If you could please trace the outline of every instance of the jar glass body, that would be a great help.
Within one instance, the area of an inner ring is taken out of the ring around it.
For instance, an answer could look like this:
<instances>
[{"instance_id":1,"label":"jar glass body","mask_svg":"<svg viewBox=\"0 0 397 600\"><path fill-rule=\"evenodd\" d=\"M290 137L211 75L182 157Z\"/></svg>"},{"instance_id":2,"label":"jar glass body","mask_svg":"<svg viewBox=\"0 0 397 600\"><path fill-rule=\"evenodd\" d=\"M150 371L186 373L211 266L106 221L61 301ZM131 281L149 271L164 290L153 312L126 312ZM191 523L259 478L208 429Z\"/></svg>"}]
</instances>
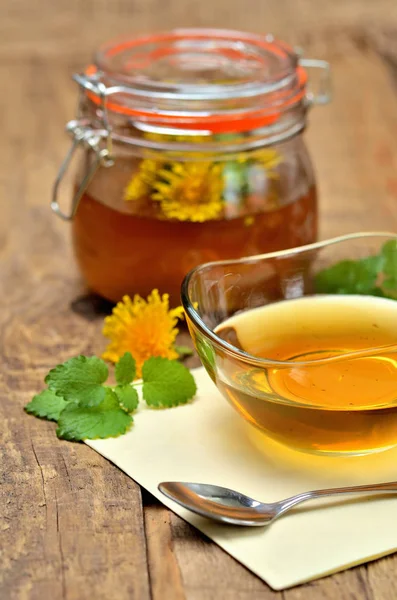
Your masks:
<instances>
[{"instance_id":1,"label":"jar glass body","mask_svg":"<svg viewBox=\"0 0 397 600\"><path fill-rule=\"evenodd\" d=\"M231 136L206 136L193 135L139 132L141 139L150 141L150 150L121 141L113 141L114 166L97 168L81 199L72 224L74 249L80 269L89 287L95 292L112 301L119 301L124 294L147 296L153 288L169 293L173 304L179 303L180 284L187 272L201 263L265 253L302 245L315 241L317 236L317 197L312 165L300 132L277 143L258 143L257 132L255 147L230 151ZM86 149L76 183L78 187L93 158L91 149ZM178 149L188 140L189 152ZM219 140L226 146L219 152Z\"/></svg>"}]
</instances>

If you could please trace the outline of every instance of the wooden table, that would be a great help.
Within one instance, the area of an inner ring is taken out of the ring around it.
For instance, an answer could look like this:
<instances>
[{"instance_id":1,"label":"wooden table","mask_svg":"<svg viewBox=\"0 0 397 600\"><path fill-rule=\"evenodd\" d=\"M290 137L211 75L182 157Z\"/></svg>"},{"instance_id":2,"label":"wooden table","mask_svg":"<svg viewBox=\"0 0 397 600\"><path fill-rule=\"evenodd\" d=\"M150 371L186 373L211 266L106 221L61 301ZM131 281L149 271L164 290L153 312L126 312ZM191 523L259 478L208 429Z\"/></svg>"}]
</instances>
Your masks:
<instances>
[{"instance_id":1,"label":"wooden table","mask_svg":"<svg viewBox=\"0 0 397 600\"><path fill-rule=\"evenodd\" d=\"M397 229L397 80L397 4L395 0L244 0L117 0L38 0L1 3L0 32L1 119L2 123L0 253L1 262L0 337L1 483L0 520L1 542L0 597L4 600L110 599L195 600L278 600L395 600L397 596L397 555L282 593L276 593L222 551L140 489L132 480L85 445L57 441L54 425L25 415L21 407L41 388L43 375L55 364L79 353L100 353L104 343L101 334L102 304L87 297L74 264L69 241L69 227L53 216L48 208L52 182L69 143L63 132L63 124L74 115L76 90L70 79L71 73L84 67L97 43L117 34L184 25L222 26L269 32L304 47L308 56L325 58L333 64L334 103L311 114L307 140L317 168L321 195L321 237L362 229ZM67 199L71 180L67 180L62 194Z\"/></svg>"}]
</instances>

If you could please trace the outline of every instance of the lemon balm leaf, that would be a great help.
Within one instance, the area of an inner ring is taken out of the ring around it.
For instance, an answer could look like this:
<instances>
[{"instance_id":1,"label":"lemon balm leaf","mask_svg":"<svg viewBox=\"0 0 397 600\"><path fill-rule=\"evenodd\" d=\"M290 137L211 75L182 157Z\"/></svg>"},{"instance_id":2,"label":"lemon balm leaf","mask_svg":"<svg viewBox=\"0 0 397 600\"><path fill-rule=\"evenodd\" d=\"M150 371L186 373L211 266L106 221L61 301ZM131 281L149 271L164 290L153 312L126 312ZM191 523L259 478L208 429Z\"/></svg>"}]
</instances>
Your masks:
<instances>
[{"instance_id":1,"label":"lemon balm leaf","mask_svg":"<svg viewBox=\"0 0 397 600\"><path fill-rule=\"evenodd\" d=\"M397 240L391 240L386 242L382 248L381 254L383 259L383 271L385 275L390 276L397 279Z\"/></svg>"},{"instance_id":2,"label":"lemon balm leaf","mask_svg":"<svg viewBox=\"0 0 397 600\"><path fill-rule=\"evenodd\" d=\"M25 407L26 411L37 416L58 421L57 434L59 438L77 441L87 439L105 438L117 436L126 432L133 422L131 413L138 408L139 396L136 388L132 383L136 373L136 363L131 353L127 352L121 358L116 367L116 379L118 384L115 388L104 385L108 376L108 369L103 360L94 356L88 357L82 355L71 359L51 370L45 379L48 389L35 396ZM196 391L196 385L193 377L189 370L176 360L163 357L153 357L143 363L143 391L144 397L148 405L154 407L170 407L185 403L193 397ZM173 349L174 357L178 354Z\"/></svg>"},{"instance_id":3,"label":"lemon balm leaf","mask_svg":"<svg viewBox=\"0 0 397 600\"><path fill-rule=\"evenodd\" d=\"M116 380L119 385L123 385L131 383L134 379L136 375L136 362L132 356L130 352L126 352L119 360L116 365L115 370L115 374Z\"/></svg>"},{"instance_id":4,"label":"lemon balm leaf","mask_svg":"<svg viewBox=\"0 0 397 600\"><path fill-rule=\"evenodd\" d=\"M383 273L385 278L382 284L382 286L388 294L392 292L394 297L397 293L397 240L391 240L385 243L381 253L383 260Z\"/></svg>"},{"instance_id":5,"label":"lemon balm leaf","mask_svg":"<svg viewBox=\"0 0 397 600\"><path fill-rule=\"evenodd\" d=\"M32 400L25 407L25 411L38 417L45 418L49 420L57 421L61 413L68 403L62 397L57 395L53 390L45 390L34 396Z\"/></svg>"},{"instance_id":6,"label":"lemon balm leaf","mask_svg":"<svg viewBox=\"0 0 397 600\"><path fill-rule=\"evenodd\" d=\"M171 407L187 403L195 394L197 389L195 381L190 371L183 365L177 361L159 357L150 357L143 365L142 371L143 385L142 394L147 404L152 407Z\"/></svg>"},{"instance_id":7,"label":"lemon balm leaf","mask_svg":"<svg viewBox=\"0 0 397 600\"><path fill-rule=\"evenodd\" d=\"M114 390L117 396L119 402L128 412L132 412L138 408L139 398L137 390L129 384L117 386Z\"/></svg>"},{"instance_id":8,"label":"lemon balm leaf","mask_svg":"<svg viewBox=\"0 0 397 600\"><path fill-rule=\"evenodd\" d=\"M373 256L359 260L346 260L339 262L332 266L319 272L315 277L315 290L317 293L342 294L367 294L371 295L376 293L376 283L378 275L382 267L382 260L380 256Z\"/></svg>"},{"instance_id":9,"label":"lemon balm leaf","mask_svg":"<svg viewBox=\"0 0 397 600\"><path fill-rule=\"evenodd\" d=\"M356 260L345 260L337 263L328 268L321 271L314 278L315 289L317 293L352 294L370 295L397 299L397 239L392 239L384 244L379 254Z\"/></svg>"},{"instance_id":10,"label":"lemon balm leaf","mask_svg":"<svg viewBox=\"0 0 397 600\"><path fill-rule=\"evenodd\" d=\"M93 406L85 406L73 404L67 405L61 413L58 420L57 436L62 439L80 441L78 440L116 437L125 433L129 428L133 421L132 417L121 408L116 394L111 390L107 388L104 400L99 405Z\"/></svg>"},{"instance_id":11,"label":"lemon balm leaf","mask_svg":"<svg viewBox=\"0 0 397 600\"><path fill-rule=\"evenodd\" d=\"M76 401L82 406L97 406L104 400L106 391L103 385L108 376L108 369L104 361L97 357L78 356L67 361L51 370L45 379L49 388L61 396L67 401Z\"/></svg>"}]
</instances>

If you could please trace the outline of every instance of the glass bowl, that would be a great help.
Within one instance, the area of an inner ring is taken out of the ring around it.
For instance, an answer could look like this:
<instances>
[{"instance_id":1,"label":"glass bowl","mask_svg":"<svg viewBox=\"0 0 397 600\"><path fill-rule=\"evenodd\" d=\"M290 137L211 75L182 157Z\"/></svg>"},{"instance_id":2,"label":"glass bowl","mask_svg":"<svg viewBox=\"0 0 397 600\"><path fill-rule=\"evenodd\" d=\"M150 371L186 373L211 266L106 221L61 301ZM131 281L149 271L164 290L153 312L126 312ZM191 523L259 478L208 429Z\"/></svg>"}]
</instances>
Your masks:
<instances>
[{"instance_id":1,"label":"glass bowl","mask_svg":"<svg viewBox=\"0 0 397 600\"><path fill-rule=\"evenodd\" d=\"M267 436L290 447L306 452L361 454L387 449L397 444L397 301L397 234L377 232L352 234L293 249L235 260L207 263L192 270L182 283L182 300L190 333L202 363L220 391L241 416Z\"/></svg>"}]
</instances>

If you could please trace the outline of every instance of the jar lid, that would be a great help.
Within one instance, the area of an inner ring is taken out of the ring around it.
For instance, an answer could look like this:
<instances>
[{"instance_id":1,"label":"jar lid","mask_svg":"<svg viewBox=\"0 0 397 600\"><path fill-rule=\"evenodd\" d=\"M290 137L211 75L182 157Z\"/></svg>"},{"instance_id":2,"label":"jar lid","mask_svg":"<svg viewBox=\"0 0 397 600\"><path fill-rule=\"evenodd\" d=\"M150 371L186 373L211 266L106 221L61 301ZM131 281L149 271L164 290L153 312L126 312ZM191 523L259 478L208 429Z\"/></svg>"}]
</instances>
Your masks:
<instances>
[{"instance_id":1,"label":"jar lid","mask_svg":"<svg viewBox=\"0 0 397 600\"><path fill-rule=\"evenodd\" d=\"M284 113L302 102L306 95L307 72L299 63L299 57L291 47L269 35L264 36L219 29L182 29L105 44L96 54L94 63L85 73L105 85L106 93L106 107L108 111L124 115L133 120L169 127L206 130L217 133L242 131L267 126L278 120ZM93 102L99 104L102 99L93 87L86 92Z\"/></svg>"}]
</instances>

